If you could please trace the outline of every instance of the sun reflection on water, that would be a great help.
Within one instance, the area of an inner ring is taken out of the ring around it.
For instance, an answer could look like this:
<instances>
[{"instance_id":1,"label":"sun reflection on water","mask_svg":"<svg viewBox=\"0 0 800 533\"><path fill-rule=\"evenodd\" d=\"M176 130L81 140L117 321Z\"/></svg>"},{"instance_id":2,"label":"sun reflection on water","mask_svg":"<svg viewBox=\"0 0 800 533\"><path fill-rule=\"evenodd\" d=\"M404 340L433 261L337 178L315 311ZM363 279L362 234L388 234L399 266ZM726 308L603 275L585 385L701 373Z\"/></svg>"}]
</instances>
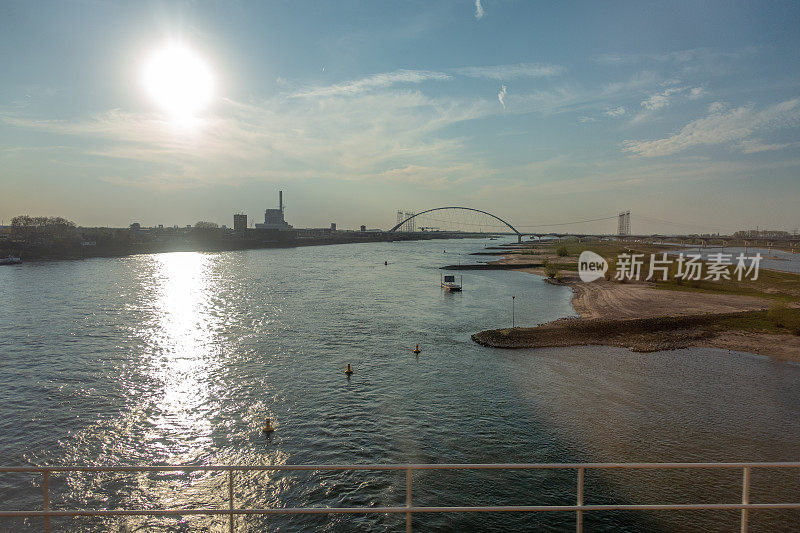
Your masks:
<instances>
[{"instance_id":1,"label":"sun reflection on water","mask_svg":"<svg viewBox=\"0 0 800 533\"><path fill-rule=\"evenodd\" d=\"M144 336L152 351L151 375L160 381L162 390L151 414L151 431L146 437L148 441L162 442L183 442L181 449L195 448L210 440L211 423L207 417L210 391L209 375L217 348L218 316L212 312L214 291L217 281L212 270L214 256L192 252L152 255L152 276L151 280L152 314Z\"/></svg>"}]
</instances>

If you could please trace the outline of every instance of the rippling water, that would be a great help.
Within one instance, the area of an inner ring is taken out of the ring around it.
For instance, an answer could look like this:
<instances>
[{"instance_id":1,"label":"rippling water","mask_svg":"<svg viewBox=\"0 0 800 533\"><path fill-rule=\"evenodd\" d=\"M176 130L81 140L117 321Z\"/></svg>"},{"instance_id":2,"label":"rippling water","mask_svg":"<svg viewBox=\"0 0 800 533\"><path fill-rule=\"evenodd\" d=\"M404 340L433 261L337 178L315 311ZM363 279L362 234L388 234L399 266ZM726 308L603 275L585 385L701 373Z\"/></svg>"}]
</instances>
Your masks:
<instances>
[{"instance_id":1,"label":"rippling water","mask_svg":"<svg viewBox=\"0 0 800 533\"><path fill-rule=\"evenodd\" d=\"M465 271L463 294L440 291L438 267L491 243L475 240L362 244L222 253L176 253L69 262L33 263L0 269L0 465L294 464L323 463L797 460L800 456L800 366L749 355L702 349L646 354L597 347L499 352L473 344L468 335L482 329L511 325L511 295L515 295L516 324L531 325L573 314L570 289L548 285L536 276L508 271ZM170 473L157 475L53 475L53 508L226 506L227 491L223 475ZM243 507L404 505L404 478L393 473L255 473L240 477L236 498ZM414 477L414 503L421 505L573 503L575 472L419 472ZM586 503L738 501L740 473L697 472L693 474L587 474ZM586 529L644 531L682 528L727 531L736 527L737 513L586 513ZM573 513L482 515L420 515L413 520L416 528L447 530L573 529ZM238 518L242 530L398 530L404 517L365 516ZM55 530L188 530L199 527L222 528L222 518L186 517L179 519L148 518L53 520ZM38 508L41 504L39 481L31 476L0 475L0 506L5 509ZM797 474L754 473L753 499L798 500ZM752 512L752 531L797 526L798 513ZM268 439L259 432L266 416L276 421L279 429ZM0 521L0 530L9 531L42 523ZM356 372L349 381L342 373L349 362ZM417 342L423 351L418 358L410 351Z\"/></svg>"}]
</instances>

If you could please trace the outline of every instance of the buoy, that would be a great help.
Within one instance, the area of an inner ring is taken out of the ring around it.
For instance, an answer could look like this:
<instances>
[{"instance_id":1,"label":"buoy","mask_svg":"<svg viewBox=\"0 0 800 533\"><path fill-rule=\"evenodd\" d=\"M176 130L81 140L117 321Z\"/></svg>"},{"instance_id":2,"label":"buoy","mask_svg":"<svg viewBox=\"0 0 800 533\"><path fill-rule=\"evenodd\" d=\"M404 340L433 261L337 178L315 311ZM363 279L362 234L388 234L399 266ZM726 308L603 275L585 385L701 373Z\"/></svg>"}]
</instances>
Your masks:
<instances>
[{"instance_id":1,"label":"buoy","mask_svg":"<svg viewBox=\"0 0 800 533\"><path fill-rule=\"evenodd\" d=\"M388 266L388 261L385 261L385 266Z\"/></svg>"},{"instance_id":2,"label":"buoy","mask_svg":"<svg viewBox=\"0 0 800 533\"><path fill-rule=\"evenodd\" d=\"M413 353L418 354L421 352L420 347L419 349L419 344L416 344L416 346L414 350L413 349Z\"/></svg>"},{"instance_id":3,"label":"buoy","mask_svg":"<svg viewBox=\"0 0 800 533\"><path fill-rule=\"evenodd\" d=\"M262 428L262 432L269 434L270 433L274 432L275 428L271 425L271 419L267 418L265 426Z\"/></svg>"},{"instance_id":4,"label":"buoy","mask_svg":"<svg viewBox=\"0 0 800 533\"><path fill-rule=\"evenodd\" d=\"M345 373L349 378L353 373L351 366L348 362L347 369L345 372Z\"/></svg>"}]
</instances>

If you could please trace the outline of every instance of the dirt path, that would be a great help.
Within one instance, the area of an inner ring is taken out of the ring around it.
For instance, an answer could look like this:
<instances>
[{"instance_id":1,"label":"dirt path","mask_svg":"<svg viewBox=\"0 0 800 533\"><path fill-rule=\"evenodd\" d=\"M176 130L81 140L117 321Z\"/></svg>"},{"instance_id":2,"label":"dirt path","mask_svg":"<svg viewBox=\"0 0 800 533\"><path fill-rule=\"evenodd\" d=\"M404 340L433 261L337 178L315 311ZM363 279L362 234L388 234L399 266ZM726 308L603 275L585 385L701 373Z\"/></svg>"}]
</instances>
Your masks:
<instances>
[{"instance_id":1,"label":"dirt path","mask_svg":"<svg viewBox=\"0 0 800 533\"><path fill-rule=\"evenodd\" d=\"M724 313L768 309L772 303L768 299L748 296L712 294L699 292L664 290L656 288L655 284L646 282L617 283L612 281L600 280L589 283L582 282L575 273L562 271L563 276L560 283L573 289L572 305L582 318L640 318L660 316L680 316L713 313ZM539 275L544 275L541 269L521 269L522 271Z\"/></svg>"},{"instance_id":2,"label":"dirt path","mask_svg":"<svg viewBox=\"0 0 800 533\"><path fill-rule=\"evenodd\" d=\"M659 316L679 316L768 309L771 303L768 299L747 296L712 294L658 289L651 283L640 282L623 284L611 281L599 280L589 283L582 282L576 276L565 279L565 283L573 289L574 293L572 304L581 317L590 318L639 318Z\"/></svg>"}]
</instances>

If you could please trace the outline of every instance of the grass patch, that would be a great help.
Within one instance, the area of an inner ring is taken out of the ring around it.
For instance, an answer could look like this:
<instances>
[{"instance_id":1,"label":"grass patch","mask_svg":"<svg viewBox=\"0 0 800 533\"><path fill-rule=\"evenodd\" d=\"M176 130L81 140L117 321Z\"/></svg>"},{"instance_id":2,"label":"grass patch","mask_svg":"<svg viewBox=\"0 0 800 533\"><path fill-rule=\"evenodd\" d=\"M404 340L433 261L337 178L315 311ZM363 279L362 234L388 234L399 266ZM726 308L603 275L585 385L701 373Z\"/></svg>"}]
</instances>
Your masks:
<instances>
[{"instance_id":1,"label":"grass patch","mask_svg":"<svg viewBox=\"0 0 800 533\"><path fill-rule=\"evenodd\" d=\"M768 320L780 329L785 329L794 335L800 335L800 309L794 308L790 308L785 305L775 305L767 312Z\"/></svg>"},{"instance_id":2,"label":"grass patch","mask_svg":"<svg viewBox=\"0 0 800 533\"><path fill-rule=\"evenodd\" d=\"M790 308L784 305L776 305L769 310L744 313L738 316L721 318L714 324L715 331L745 331L759 333L786 334L800 335L800 309Z\"/></svg>"}]
</instances>

